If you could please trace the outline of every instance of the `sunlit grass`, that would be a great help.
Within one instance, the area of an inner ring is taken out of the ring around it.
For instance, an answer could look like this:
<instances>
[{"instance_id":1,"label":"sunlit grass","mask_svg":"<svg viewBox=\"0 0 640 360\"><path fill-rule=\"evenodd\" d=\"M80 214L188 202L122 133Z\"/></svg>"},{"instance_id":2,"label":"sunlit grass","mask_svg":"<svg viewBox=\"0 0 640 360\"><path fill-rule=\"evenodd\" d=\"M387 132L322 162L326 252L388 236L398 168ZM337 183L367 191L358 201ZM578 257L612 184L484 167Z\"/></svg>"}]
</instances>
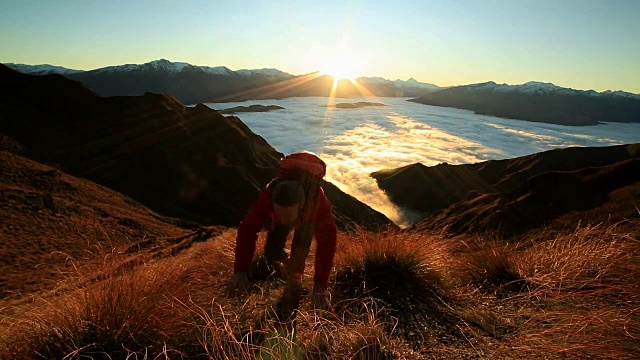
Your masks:
<instances>
[{"instance_id":1,"label":"sunlit grass","mask_svg":"<svg viewBox=\"0 0 640 360\"><path fill-rule=\"evenodd\" d=\"M477 358L549 358L582 357L632 359L640 354L640 287L637 237L612 227L584 226L569 234L552 234L510 245L479 237L450 239L435 235L397 231L373 233L340 234L332 288L332 311L314 310L308 297L303 299L293 332L273 321L273 306L282 294L283 285L267 280L257 281L251 293L236 299L226 296L226 285L231 273L235 233L232 229L180 254L123 269L116 256L104 262L103 277L70 276L64 295L42 294L40 301L22 307L2 310L0 321L0 358L5 359L335 359L386 359ZM309 289L310 277L302 283ZM306 264L312 269L313 257Z\"/></svg>"},{"instance_id":2,"label":"sunlit grass","mask_svg":"<svg viewBox=\"0 0 640 360\"><path fill-rule=\"evenodd\" d=\"M448 268L449 256L447 244L436 237L392 231L388 233L370 234L365 233L351 239L352 243L348 249L340 253L338 259L338 269L336 273L336 296L347 298L372 298L380 302L387 310L387 315L397 318L397 328L402 332L417 338L423 338L430 329L429 323L447 327L452 316L449 310L452 297L451 289L453 280Z\"/></svg>"}]
</instances>

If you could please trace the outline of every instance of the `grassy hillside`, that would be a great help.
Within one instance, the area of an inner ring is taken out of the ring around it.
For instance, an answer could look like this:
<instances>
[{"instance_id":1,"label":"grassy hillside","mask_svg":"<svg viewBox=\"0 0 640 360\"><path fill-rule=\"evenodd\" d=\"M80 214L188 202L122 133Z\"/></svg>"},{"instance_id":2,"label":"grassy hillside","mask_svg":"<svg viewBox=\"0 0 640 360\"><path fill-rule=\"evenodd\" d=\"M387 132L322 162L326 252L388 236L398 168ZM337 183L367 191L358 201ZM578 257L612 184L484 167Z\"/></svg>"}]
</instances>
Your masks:
<instances>
[{"instance_id":1,"label":"grassy hillside","mask_svg":"<svg viewBox=\"0 0 640 360\"><path fill-rule=\"evenodd\" d=\"M112 359L434 359L612 358L629 359L640 357L640 261L637 234L622 233L617 225L603 226L582 226L569 233L541 233L508 244L480 236L448 238L435 234L409 232L341 233L331 288L333 311L314 310L309 299L304 299L293 334L283 330L274 323L271 312L284 287L275 279L258 280L250 293L240 297L229 297L226 285L232 270L235 230L230 229L178 253L123 267L121 259L127 254L103 256L102 276L89 279L81 273L72 273L60 284L71 290L42 293L30 302L12 306L0 306L0 359L72 359L79 358ZM311 280L308 272L304 285L310 289ZM313 256L309 256L307 270L312 270Z\"/></svg>"}]
</instances>

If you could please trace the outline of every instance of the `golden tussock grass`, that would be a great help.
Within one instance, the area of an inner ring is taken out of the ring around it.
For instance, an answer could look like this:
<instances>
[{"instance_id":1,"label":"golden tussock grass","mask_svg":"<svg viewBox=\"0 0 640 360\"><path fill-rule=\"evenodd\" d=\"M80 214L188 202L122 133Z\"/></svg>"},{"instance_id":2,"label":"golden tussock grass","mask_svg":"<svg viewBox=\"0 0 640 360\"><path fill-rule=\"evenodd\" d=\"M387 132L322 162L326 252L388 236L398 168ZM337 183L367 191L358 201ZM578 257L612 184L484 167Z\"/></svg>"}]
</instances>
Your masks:
<instances>
[{"instance_id":1,"label":"golden tussock grass","mask_svg":"<svg viewBox=\"0 0 640 360\"><path fill-rule=\"evenodd\" d=\"M272 279L256 281L250 293L236 298L227 295L227 284L232 272L235 231L230 230L173 256L145 262L129 262L129 268L121 264L131 259L114 254L105 258L101 277L73 274L58 294L42 293L41 300L20 308L4 309L0 314L0 359L338 359L591 358L631 359L640 357L640 313L639 244L635 234L621 233L616 226L583 226L568 234L553 234L533 240L525 238L510 244L476 236L456 238L402 231L341 233L331 285L332 310L316 310L305 296L297 314L294 330L273 320L273 306L284 291L282 283ZM312 275L313 256L309 257L307 269ZM309 289L311 275L302 284ZM258 249L265 240L261 234Z\"/></svg>"}]
</instances>

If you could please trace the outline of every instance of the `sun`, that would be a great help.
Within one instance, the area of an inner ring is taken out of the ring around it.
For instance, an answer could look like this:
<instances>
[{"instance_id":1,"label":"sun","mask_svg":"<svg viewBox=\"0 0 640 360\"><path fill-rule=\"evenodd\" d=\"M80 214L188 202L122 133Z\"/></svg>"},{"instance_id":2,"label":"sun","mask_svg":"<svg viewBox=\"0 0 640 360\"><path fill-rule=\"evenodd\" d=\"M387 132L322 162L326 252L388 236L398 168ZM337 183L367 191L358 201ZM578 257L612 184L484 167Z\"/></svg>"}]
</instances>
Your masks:
<instances>
[{"instance_id":1,"label":"sun","mask_svg":"<svg viewBox=\"0 0 640 360\"><path fill-rule=\"evenodd\" d=\"M357 77L356 72L352 67L346 66L342 64L337 63L333 64L330 64L323 67L320 71L323 74L328 75L332 77L336 80L340 80L344 79L353 80Z\"/></svg>"},{"instance_id":2,"label":"sun","mask_svg":"<svg viewBox=\"0 0 640 360\"><path fill-rule=\"evenodd\" d=\"M322 59L320 70L321 73L332 76L335 81L342 80L342 79L355 80L362 66L361 62L355 57L351 55L341 54L337 54L333 56L328 56Z\"/></svg>"}]
</instances>

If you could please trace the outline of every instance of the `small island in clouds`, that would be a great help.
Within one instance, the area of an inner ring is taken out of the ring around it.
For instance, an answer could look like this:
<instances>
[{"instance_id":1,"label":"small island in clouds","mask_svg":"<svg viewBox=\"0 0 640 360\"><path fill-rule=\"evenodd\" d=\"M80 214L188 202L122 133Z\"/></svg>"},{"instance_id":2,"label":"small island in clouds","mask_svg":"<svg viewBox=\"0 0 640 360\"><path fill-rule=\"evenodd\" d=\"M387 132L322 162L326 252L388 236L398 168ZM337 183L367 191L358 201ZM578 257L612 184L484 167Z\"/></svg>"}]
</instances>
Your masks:
<instances>
[{"instance_id":1,"label":"small island in clouds","mask_svg":"<svg viewBox=\"0 0 640 360\"><path fill-rule=\"evenodd\" d=\"M266 105L255 104L257 105L243 106L239 106L218 110L217 111L222 114L232 114L246 112L266 112L276 110L282 110L286 108L280 106L274 105L270 105L264 106Z\"/></svg>"},{"instance_id":2,"label":"small island in clouds","mask_svg":"<svg viewBox=\"0 0 640 360\"><path fill-rule=\"evenodd\" d=\"M332 107L342 109L353 109L367 107L371 107L386 106L386 104L374 102L356 102L354 103L338 103L334 105L330 105L327 107Z\"/></svg>"}]
</instances>

